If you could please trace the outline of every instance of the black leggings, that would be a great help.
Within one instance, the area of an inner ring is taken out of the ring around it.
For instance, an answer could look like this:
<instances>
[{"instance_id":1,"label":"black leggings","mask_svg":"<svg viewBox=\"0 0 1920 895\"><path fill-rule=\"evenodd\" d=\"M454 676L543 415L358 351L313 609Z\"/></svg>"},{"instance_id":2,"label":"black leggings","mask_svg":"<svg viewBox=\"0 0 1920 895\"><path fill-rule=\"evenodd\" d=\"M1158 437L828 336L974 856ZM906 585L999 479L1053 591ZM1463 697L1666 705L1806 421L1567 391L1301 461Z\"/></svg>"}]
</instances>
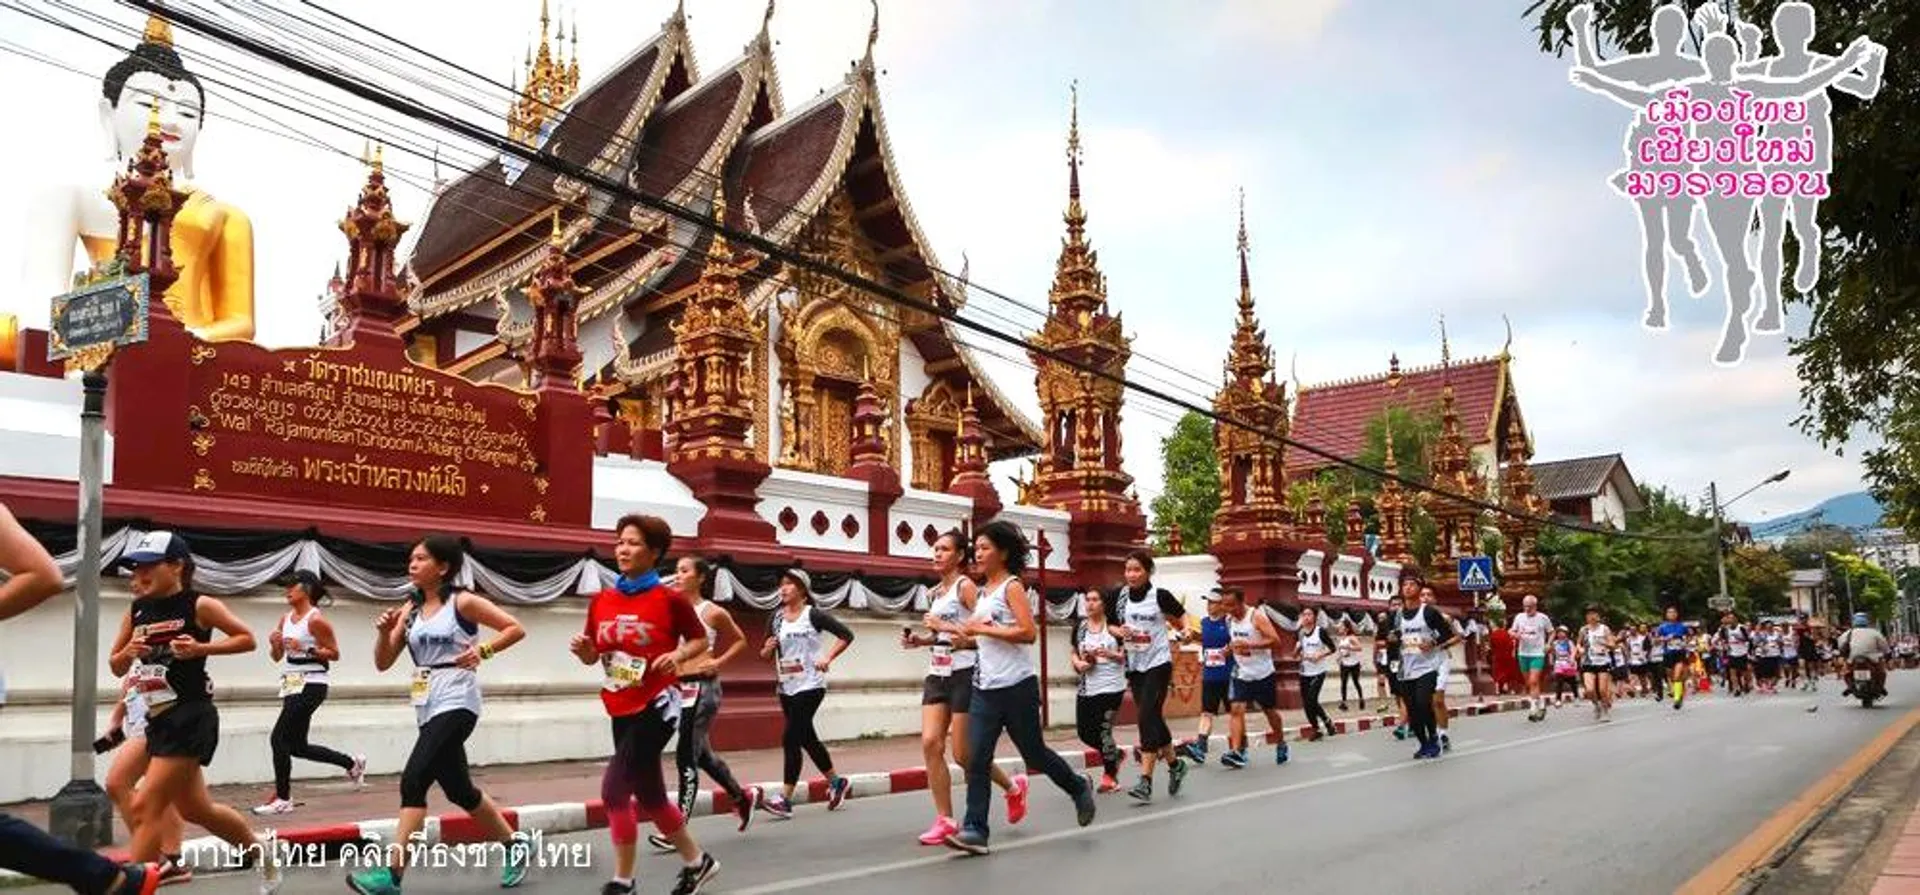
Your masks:
<instances>
[{"instance_id":1,"label":"black leggings","mask_svg":"<svg viewBox=\"0 0 1920 895\"><path fill-rule=\"evenodd\" d=\"M1320 703L1320 694L1325 681L1325 673L1299 677L1299 683L1305 714L1310 725L1317 726L1323 723L1328 734L1334 732L1333 722Z\"/></svg>"},{"instance_id":2,"label":"black leggings","mask_svg":"<svg viewBox=\"0 0 1920 895\"><path fill-rule=\"evenodd\" d=\"M467 709L457 709L434 716L420 727L416 743L405 765L400 782L401 808L425 809L428 787L437 781L446 799L469 814L480 805L483 796L471 780L464 744L477 725L477 715Z\"/></svg>"},{"instance_id":3,"label":"black leggings","mask_svg":"<svg viewBox=\"0 0 1920 895\"><path fill-rule=\"evenodd\" d=\"M1125 696L1124 691L1093 695L1079 695L1076 699L1076 727L1080 741L1088 747L1099 750L1104 771L1109 776L1117 774L1122 754L1113 737L1114 723Z\"/></svg>"},{"instance_id":4,"label":"black leggings","mask_svg":"<svg viewBox=\"0 0 1920 895\"><path fill-rule=\"evenodd\" d=\"M1435 671L1402 682L1404 696L1407 708L1411 730L1422 746L1434 746L1438 744L1438 733L1433 702L1439 672Z\"/></svg>"},{"instance_id":5,"label":"black leggings","mask_svg":"<svg viewBox=\"0 0 1920 895\"><path fill-rule=\"evenodd\" d=\"M1580 692L1580 679L1577 674L1572 676L1555 674L1554 679L1554 694L1556 698L1570 692L1577 698Z\"/></svg>"},{"instance_id":6,"label":"black leggings","mask_svg":"<svg viewBox=\"0 0 1920 895\"><path fill-rule=\"evenodd\" d=\"M1348 686L1350 682L1359 702L1364 709L1365 691L1362 687L1359 665L1341 665L1340 670L1340 702L1344 704L1347 700Z\"/></svg>"},{"instance_id":7,"label":"black leggings","mask_svg":"<svg viewBox=\"0 0 1920 895\"><path fill-rule=\"evenodd\" d=\"M15 816L0 813L0 868L17 872L43 881L63 884L84 895L107 895L115 877L123 870L121 866L91 850L73 847Z\"/></svg>"},{"instance_id":8,"label":"black leggings","mask_svg":"<svg viewBox=\"0 0 1920 895\"><path fill-rule=\"evenodd\" d=\"M353 766L353 758L329 748L310 744L308 740L312 717L327 698L329 686L321 683L308 683L301 692L284 697L282 709L270 736L275 783L275 797L284 801L289 798L292 759L296 758L335 766L350 771Z\"/></svg>"},{"instance_id":9,"label":"black leggings","mask_svg":"<svg viewBox=\"0 0 1920 895\"><path fill-rule=\"evenodd\" d=\"M830 775L834 772L831 756L815 730L814 718L827 692L823 687L794 694L780 694L780 704L785 720L782 742L783 754L783 783L788 786L796 785L800 776L803 750L823 774Z\"/></svg>"},{"instance_id":10,"label":"black leggings","mask_svg":"<svg viewBox=\"0 0 1920 895\"><path fill-rule=\"evenodd\" d=\"M692 817L699 790L699 773L704 770L738 805L745 799L745 791L733 776L729 767L711 748L709 734L720 704L721 686L718 679L699 681L700 697L691 704L683 704L675 758L679 782L678 800L681 814Z\"/></svg>"},{"instance_id":11,"label":"black leggings","mask_svg":"<svg viewBox=\"0 0 1920 895\"><path fill-rule=\"evenodd\" d=\"M1137 672L1129 672L1127 676L1138 716L1137 724L1141 750L1152 753L1172 745L1172 734L1164 718L1164 704L1170 688L1173 666L1170 662Z\"/></svg>"}]
</instances>

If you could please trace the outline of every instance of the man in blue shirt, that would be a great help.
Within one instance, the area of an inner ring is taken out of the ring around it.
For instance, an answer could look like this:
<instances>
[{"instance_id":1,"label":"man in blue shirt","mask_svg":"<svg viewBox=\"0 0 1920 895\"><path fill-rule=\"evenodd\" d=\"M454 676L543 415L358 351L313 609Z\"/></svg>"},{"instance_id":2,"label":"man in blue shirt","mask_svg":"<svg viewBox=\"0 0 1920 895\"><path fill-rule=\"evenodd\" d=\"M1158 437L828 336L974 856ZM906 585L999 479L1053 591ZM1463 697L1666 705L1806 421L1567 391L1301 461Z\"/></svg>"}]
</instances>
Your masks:
<instances>
[{"instance_id":1,"label":"man in blue shirt","mask_svg":"<svg viewBox=\"0 0 1920 895\"><path fill-rule=\"evenodd\" d=\"M1228 615L1224 592L1221 588L1214 588L1207 596L1206 616L1200 622L1202 674L1201 713L1195 738L1183 749L1184 756L1204 765L1215 715L1227 710L1233 667Z\"/></svg>"},{"instance_id":2,"label":"man in blue shirt","mask_svg":"<svg viewBox=\"0 0 1920 895\"><path fill-rule=\"evenodd\" d=\"M1687 673L1690 666L1689 655L1690 630L1687 625L1679 620L1678 606L1670 605L1665 608L1665 620L1656 628L1655 635L1656 644L1662 655L1675 711L1680 709L1684 699Z\"/></svg>"}]
</instances>

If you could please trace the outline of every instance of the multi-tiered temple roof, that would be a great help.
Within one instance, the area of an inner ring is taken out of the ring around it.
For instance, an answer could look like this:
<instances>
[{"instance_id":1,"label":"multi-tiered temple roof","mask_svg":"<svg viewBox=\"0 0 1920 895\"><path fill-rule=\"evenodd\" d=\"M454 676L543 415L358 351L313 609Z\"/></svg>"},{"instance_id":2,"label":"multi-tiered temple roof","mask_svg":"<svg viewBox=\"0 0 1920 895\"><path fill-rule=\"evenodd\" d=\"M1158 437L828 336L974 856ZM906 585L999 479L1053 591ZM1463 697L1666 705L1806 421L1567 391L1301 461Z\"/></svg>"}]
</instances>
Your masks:
<instances>
[{"instance_id":1,"label":"multi-tiered temple roof","mask_svg":"<svg viewBox=\"0 0 1920 895\"><path fill-rule=\"evenodd\" d=\"M840 83L793 109L784 104L769 32L772 4L761 30L737 58L705 74L694 59L683 12L677 9L654 36L577 94L529 142L603 176L700 211L711 211L717 173L725 179L726 219L795 250L819 250L823 232L832 235L834 261L949 309L965 304L965 285L945 274L912 213L898 176L878 99L871 32L866 54ZM698 281L710 234L553 172L507 159L494 161L459 178L437 196L409 259L417 321L409 324L416 356L475 379L518 382L532 323L522 286L541 258L555 212L581 291L578 313L587 384L604 395L622 390L656 400L675 357L672 325ZM1001 393L944 320L907 311L876 297L859 296L871 315L886 315L922 358L928 376L971 389L993 459L1037 451L1040 431ZM749 312L764 318L784 291L809 292L806 280L768 258L741 276Z\"/></svg>"}]
</instances>

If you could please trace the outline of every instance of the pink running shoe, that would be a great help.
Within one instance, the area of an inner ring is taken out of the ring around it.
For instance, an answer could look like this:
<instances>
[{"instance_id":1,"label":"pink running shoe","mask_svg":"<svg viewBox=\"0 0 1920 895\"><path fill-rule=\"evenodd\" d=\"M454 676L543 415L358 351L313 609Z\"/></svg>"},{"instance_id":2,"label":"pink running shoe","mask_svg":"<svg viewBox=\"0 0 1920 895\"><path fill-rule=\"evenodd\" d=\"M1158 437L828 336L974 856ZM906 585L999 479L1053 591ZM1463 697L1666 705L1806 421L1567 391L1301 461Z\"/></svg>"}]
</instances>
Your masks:
<instances>
[{"instance_id":1,"label":"pink running shoe","mask_svg":"<svg viewBox=\"0 0 1920 895\"><path fill-rule=\"evenodd\" d=\"M918 838L920 844L928 846L941 846L947 837L958 833L958 827L952 819L944 816L936 817L932 826Z\"/></svg>"},{"instance_id":2,"label":"pink running shoe","mask_svg":"<svg viewBox=\"0 0 1920 895\"><path fill-rule=\"evenodd\" d=\"M1005 794L1007 804L1008 820L1009 825L1018 825L1028 812L1029 777L1023 773L1012 778L1010 787Z\"/></svg>"}]
</instances>

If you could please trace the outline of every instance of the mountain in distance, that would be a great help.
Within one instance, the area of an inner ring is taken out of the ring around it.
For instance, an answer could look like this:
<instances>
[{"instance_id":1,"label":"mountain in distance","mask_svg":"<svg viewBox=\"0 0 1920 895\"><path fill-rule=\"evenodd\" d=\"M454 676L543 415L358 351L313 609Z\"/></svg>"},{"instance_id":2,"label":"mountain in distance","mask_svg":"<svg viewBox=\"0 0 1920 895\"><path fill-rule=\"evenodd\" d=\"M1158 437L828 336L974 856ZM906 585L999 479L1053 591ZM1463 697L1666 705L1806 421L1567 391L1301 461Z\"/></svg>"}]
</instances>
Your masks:
<instances>
[{"instance_id":1,"label":"mountain in distance","mask_svg":"<svg viewBox=\"0 0 1920 895\"><path fill-rule=\"evenodd\" d=\"M1866 491L1858 491L1832 497L1809 509L1775 518L1747 523L1756 537L1769 538L1790 536L1816 525L1828 525L1851 529L1872 528L1880 526L1884 511L1880 504Z\"/></svg>"}]
</instances>

